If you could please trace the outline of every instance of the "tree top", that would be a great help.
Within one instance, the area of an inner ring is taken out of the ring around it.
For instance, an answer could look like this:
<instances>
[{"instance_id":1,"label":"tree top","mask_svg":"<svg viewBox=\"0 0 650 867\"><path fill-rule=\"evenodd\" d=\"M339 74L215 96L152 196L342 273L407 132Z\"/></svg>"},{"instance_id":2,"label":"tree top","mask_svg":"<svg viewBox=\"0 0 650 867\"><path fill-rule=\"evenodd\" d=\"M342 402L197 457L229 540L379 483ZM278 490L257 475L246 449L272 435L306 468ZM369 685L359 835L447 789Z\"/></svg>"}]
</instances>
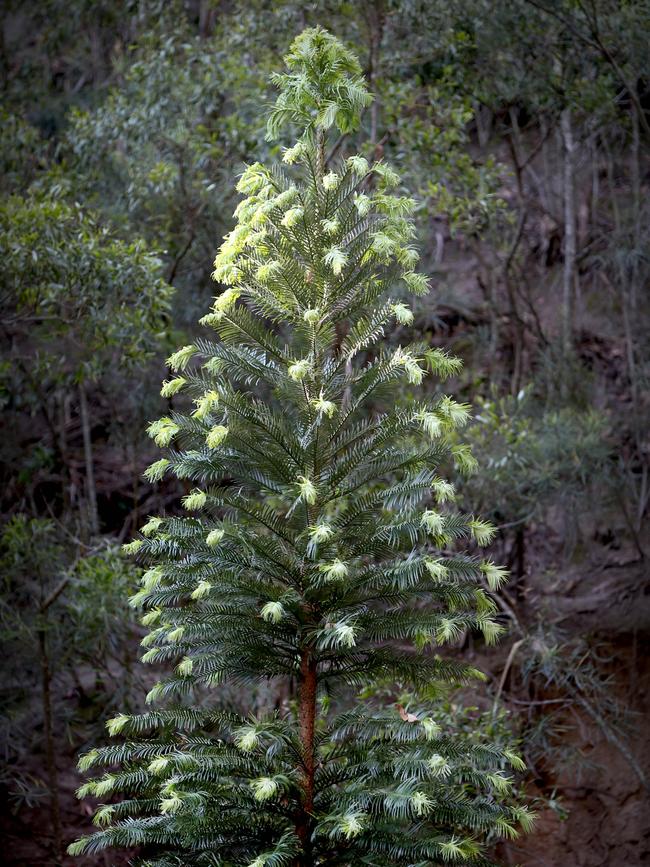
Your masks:
<instances>
[{"instance_id":1,"label":"tree top","mask_svg":"<svg viewBox=\"0 0 650 867\"><path fill-rule=\"evenodd\" d=\"M267 136L271 140L277 138L281 127L289 121L305 127L305 134L309 135L315 130L326 130L335 126L341 134L351 132L359 127L362 111L372 102L373 96L368 92L358 59L342 42L321 27L308 28L294 40L284 61L289 72L273 74L271 78L280 91L268 121Z\"/></svg>"}]
</instances>

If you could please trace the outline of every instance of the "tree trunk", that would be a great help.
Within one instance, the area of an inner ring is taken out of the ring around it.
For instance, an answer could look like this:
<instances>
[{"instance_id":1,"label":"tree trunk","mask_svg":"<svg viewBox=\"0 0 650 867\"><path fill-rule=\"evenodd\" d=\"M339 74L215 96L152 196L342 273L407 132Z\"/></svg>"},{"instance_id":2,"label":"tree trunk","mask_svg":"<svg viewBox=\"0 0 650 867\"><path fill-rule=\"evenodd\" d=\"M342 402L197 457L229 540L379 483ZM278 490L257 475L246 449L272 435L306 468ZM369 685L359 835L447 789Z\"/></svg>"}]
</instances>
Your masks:
<instances>
[{"instance_id":1,"label":"tree trunk","mask_svg":"<svg viewBox=\"0 0 650 867\"><path fill-rule=\"evenodd\" d=\"M574 185L575 161L575 147L573 135L571 110L567 108L562 111L560 123L564 150L564 221L565 225L564 244L564 259L562 305L562 347L565 358L570 354L573 344L573 315L575 288L576 248L575 190Z\"/></svg>"},{"instance_id":2,"label":"tree trunk","mask_svg":"<svg viewBox=\"0 0 650 867\"><path fill-rule=\"evenodd\" d=\"M42 705L44 725L44 733L48 782L50 797L50 812L54 847L55 863L59 864L62 853L62 836L60 814L58 777L55 758L55 752L53 736L51 697L51 675L47 650L46 630L44 623L38 631L39 648L41 660Z\"/></svg>"},{"instance_id":3,"label":"tree trunk","mask_svg":"<svg viewBox=\"0 0 650 867\"><path fill-rule=\"evenodd\" d=\"M325 138L323 130L319 127L316 131L315 140L315 164L316 184L321 189L326 167Z\"/></svg>"},{"instance_id":4,"label":"tree trunk","mask_svg":"<svg viewBox=\"0 0 650 867\"><path fill-rule=\"evenodd\" d=\"M302 808L296 822L296 832L301 842L303 852L297 863L297 867L312 867L311 838L313 822L314 790L315 760L314 738L316 710L317 668L311 652L309 648L302 650L300 670L299 707L299 729L303 758L303 799Z\"/></svg>"},{"instance_id":5,"label":"tree trunk","mask_svg":"<svg viewBox=\"0 0 650 867\"><path fill-rule=\"evenodd\" d=\"M80 411L84 449L84 453L86 477L86 490L90 528L93 535L99 533L99 526L96 490L94 474L91 433L87 397L84 384L79 384Z\"/></svg>"}]
</instances>

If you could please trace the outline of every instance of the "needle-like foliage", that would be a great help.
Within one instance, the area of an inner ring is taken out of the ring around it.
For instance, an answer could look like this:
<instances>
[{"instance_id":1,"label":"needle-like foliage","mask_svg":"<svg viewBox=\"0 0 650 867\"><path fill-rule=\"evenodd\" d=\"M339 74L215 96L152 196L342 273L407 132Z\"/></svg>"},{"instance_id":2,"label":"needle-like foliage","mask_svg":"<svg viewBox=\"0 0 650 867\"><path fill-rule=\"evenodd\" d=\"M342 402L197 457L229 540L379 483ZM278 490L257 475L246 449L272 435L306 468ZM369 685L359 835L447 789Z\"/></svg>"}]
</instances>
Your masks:
<instances>
[{"instance_id":1,"label":"needle-like foliage","mask_svg":"<svg viewBox=\"0 0 650 867\"><path fill-rule=\"evenodd\" d=\"M522 764L515 755L441 725L434 699L438 685L469 682L479 674L461 661L441 658L437 647L477 628L491 642L499 631L484 581L496 590L506 573L464 547L490 543L493 527L453 509L454 488L440 473L450 461L472 470L472 458L451 434L467 420L467 408L446 397L399 407L393 397L407 383L418 387L427 375L447 376L458 371L459 361L420 343L388 348L380 340L395 321L407 326L413 318L408 305L389 297L402 284L412 293L425 294L428 280L417 271L411 199L399 193L400 179L391 166L356 155L327 164L328 130L340 135L356 128L369 99L357 59L324 29L305 30L292 45L268 128L271 137L288 121L301 127L300 139L283 154L284 167L250 164L237 183L243 199L215 261L214 279L224 288L203 323L217 334L182 348L168 360L176 375L162 386L164 396L186 391L195 401L192 414L173 413L153 423L148 432L167 453L146 471L152 483L169 472L196 485L183 501L188 517L152 518L128 548L147 569L132 604L144 608L146 662L169 663L173 673L152 689L148 700L165 708L112 720L110 731L129 740L85 754L82 769L107 766L109 771L82 786L81 793L109 801L95 816L102 830L73 844L70 851L93 853L108 846L142 846L144 864L270 867L328 865L430 865L451 862L486 863L481 843L488 833L508 836L531 819L511 798L505 766ZM293 698L282 709L247 719L223 710L217 694L224 685L243 688L285 681ZM373 685L391 683L429 698L406 706L370 698Z\"/></svg>"}]
</instances>

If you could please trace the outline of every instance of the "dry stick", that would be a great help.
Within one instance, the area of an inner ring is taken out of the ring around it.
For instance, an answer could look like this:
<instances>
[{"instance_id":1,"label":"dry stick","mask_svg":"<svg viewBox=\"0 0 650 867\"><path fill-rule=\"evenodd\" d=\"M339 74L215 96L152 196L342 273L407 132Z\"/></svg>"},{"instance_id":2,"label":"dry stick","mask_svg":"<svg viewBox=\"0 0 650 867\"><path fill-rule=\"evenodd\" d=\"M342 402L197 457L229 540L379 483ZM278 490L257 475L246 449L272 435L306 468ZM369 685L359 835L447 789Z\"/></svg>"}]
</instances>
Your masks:
<instances>
[{"instance_id":1,"label":"dry stick","mask_svg":"<svg viewBox=\"0 0 650 867\"><path fill-rule=\"evenodd\" d=\"M503 690L507 676L511 667L517 652L520 647L524 642L526 638L521 638L512 645L505 664L493 702L492 715L496 716L499 700Z\"/></svg>"}]
</instances>

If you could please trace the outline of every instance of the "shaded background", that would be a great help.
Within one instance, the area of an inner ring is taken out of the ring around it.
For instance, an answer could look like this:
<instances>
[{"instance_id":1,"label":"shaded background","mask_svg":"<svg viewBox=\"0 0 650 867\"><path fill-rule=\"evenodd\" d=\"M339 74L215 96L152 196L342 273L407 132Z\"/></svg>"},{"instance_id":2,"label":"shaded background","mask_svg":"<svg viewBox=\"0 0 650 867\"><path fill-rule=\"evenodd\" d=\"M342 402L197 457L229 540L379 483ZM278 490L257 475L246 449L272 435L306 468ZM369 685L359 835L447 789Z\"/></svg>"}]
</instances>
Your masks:
<instances>
[{"instance_id":1,"label":"shaded background","mask_svg":"<svg viewBox=\"0 0 650 867\"><path fill-rule=\"evenodd\" d=\"M303 27L321 23L357 50L376 98L359 136L371 156L396 163L406 186L418 196L420 244L435 291L417 302L415 329L430 342L462 356L466 367L450 389L476 409L469 437L482 470L460 488L463 506L493 520L501 530L493 555L513 572L500 604L509 636L493 649L467 634L454 651L475 661L490 676L485 692L464 697L520 737L530 772L521 782L540 814L536 833L498 849L505 864L638 866L650 860L647 741L649 596L650 256L650 3L628 0L386 0L354 2L109 2L44 0L4 3L0 54L2 76L0 250L1 535L0 649L3 657L0 785L7 864L73 864L56 852L88 826L90 809L76 801L75 754L104 737L104 721L118 710L136 710L156 673L138 666L139 627L124 602L138 577L117 550L148 514L175 511L183 486L175 479L151 487L140 475L156 454L143 429L169 405L158 396L167 354L189 341L218 288L210 279L212 258L232 219L234 181L244 162L278 157L264 138L264 105L272 99L267 77ZM232 695L243 709L263 706L269 695ZM128 863L120 854L84 863ZM386 339L399 344L399 329Z\"/></svg>"}]
</instances>

